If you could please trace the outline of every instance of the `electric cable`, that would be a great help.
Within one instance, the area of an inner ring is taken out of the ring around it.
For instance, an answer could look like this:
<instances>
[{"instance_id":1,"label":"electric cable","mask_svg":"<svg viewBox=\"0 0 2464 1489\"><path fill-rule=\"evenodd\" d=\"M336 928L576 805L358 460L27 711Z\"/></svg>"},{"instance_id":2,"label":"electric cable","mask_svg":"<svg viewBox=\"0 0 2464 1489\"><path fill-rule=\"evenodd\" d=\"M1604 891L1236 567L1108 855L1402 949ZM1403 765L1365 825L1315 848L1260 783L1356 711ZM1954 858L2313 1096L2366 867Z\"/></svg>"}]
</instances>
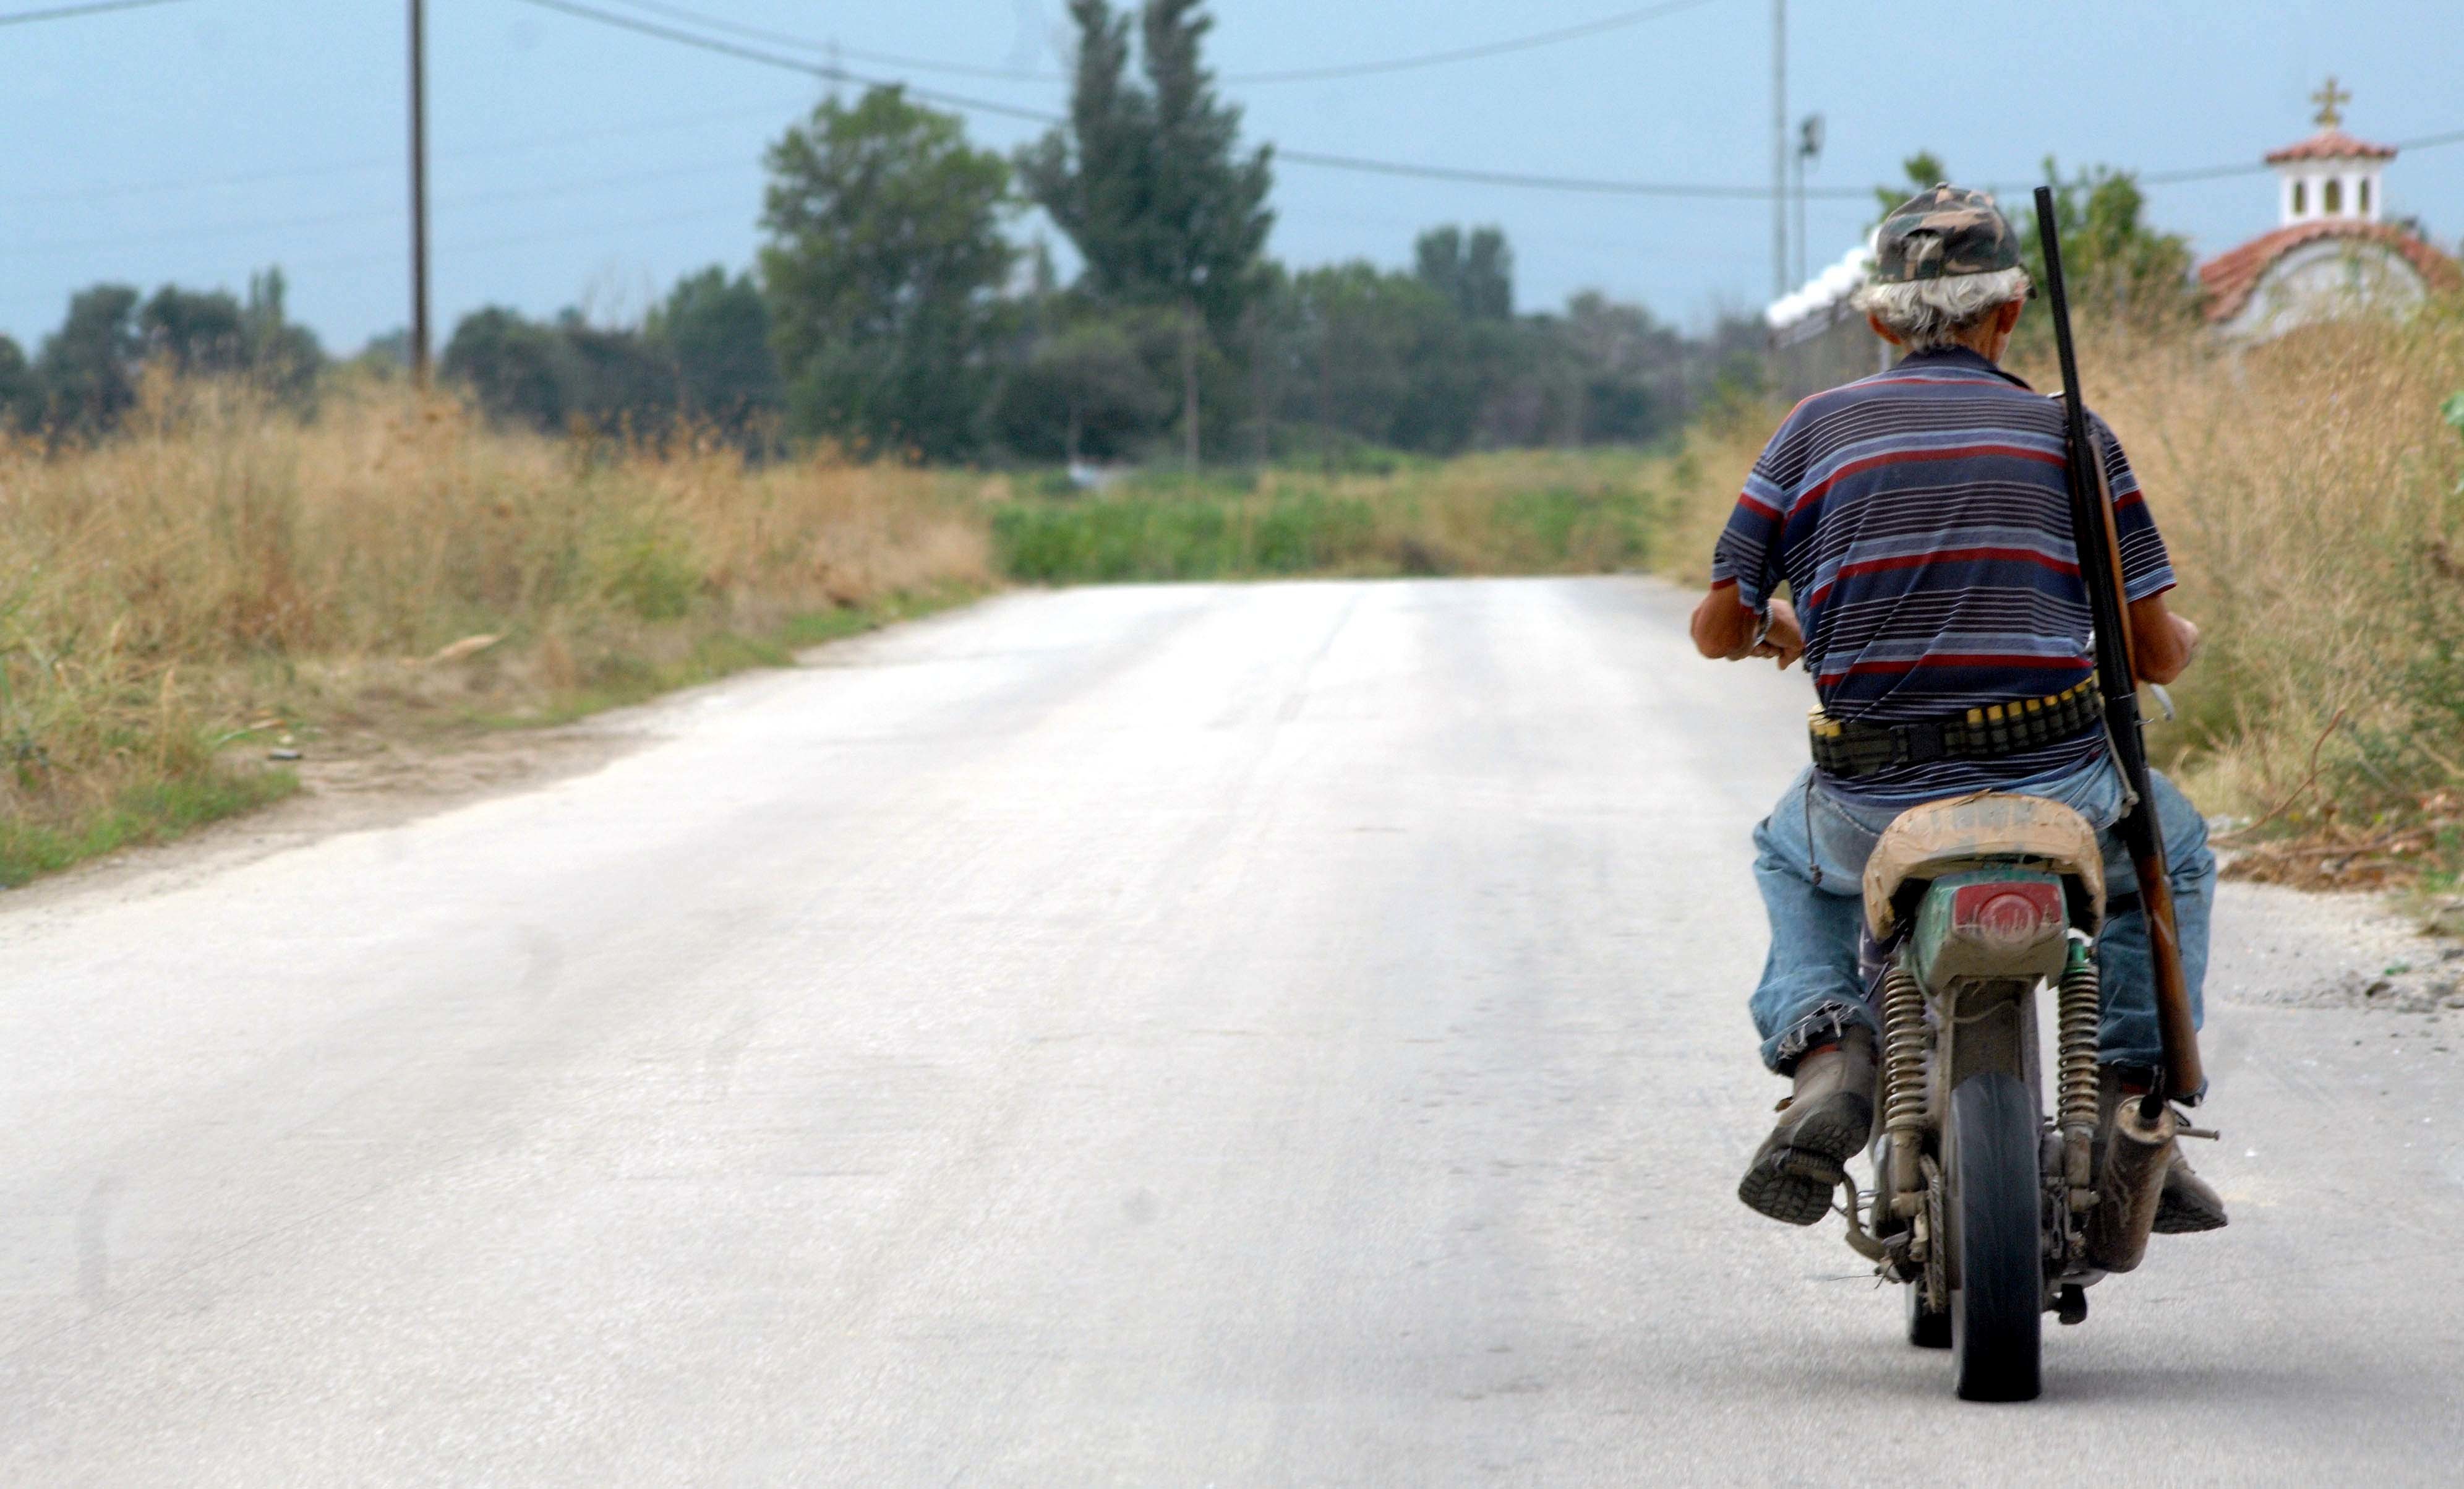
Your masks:
<instances>
[{"instance_id":1,"label":"electric cable","mask_svg":"<svg viewBox=\"0 0 2464 1489\"><path fill-rule=\"evenodd\" d=\"M0 14L0 26L82 17L115 11L152 8L174 3L185 3L185 0L91 0L91 3L49 7L39 10Z\"/></svg>"},{"instance_id":2,"label":"electric cable","mask_svg":"<svg viewBox=\"0 0 2464 1489\"><path fill-rule=\"evenodd\" d=\"M1305 68L1224 74L1219 79L1226 84L1250 85L1326 80L1414 70L1547 47L1632 26L1666 15L1713 4L1719 0L1661 0L1656 3L1556 29L1454 49L1384 59ZM739 23L659 0L611 0L615 4L749 39L808 51L833 50L856 59L924 71L993 79L1051 82L1067 80L1066 74L1017 69L979 67L840 45Z\"/></svg>"},{"instance_id":3,"label":"electric cable","mask_svg":"<svg viewBox=\"0 0 2464 1489\"><path fill-rule=\"evenodd\" d=\"M152 196L179 190L206 189L376 170L399 171L400 156L390 153L231 174L9 196L0 200L19 204L97 201L127 196ZM741 107L548 134L525 140L435 151L431 160L444 162L504 157L610 138L796 113L802 104L783 103L776 106Z\"/></svg>"},{"instance_id":4,"label":"electric cable","mask_svg":"<svg viewBox=\"0 0 2464 1489\"><path fill-rule=\"evenodd\" d=\"M1387 161L1275 145L1274 158L1293 164L1353 172L1532 189L1673 199L1770 201L1775 193L1768 187L1648 182L1559 176ZM815 63L608 11L575 0L517 0L535 7L765 65L864 87L899 87L917 100L1048 125L1067 122L1050 112L850 73L842 67ZM2264 172L2273 167L2261 163L2130 173L2144 185L2164 185ZM1864 200L1873 194L1869 188L1804 187L1809 200ZM2464 142L2464 130L2399 142L2397 148L2420 149ZM683 8L660 5L662 11L679 15ZM616 0L620 3L645 4L648 0Z\"/></svg>"},{"instance_id":5,"label":"electric cable","mask_svg":"<svg viewBox=\"0 0 2464 1489\"><path fill-rule=\"evenodd\" d=\"M1275 158L1295 164L1348 171L1551 190L1671 198L1770 200L1773 192L1765 187L1652 183L1592 178L1558 177L1462 167L1437 167L1277 147ZM898 87L918 100L1045 124L1064 123L1066 119L1051 112L856 75L843 68L810 62L615 13L572 0L517 0L523 4L777 68L866 87ZM1863 199L1871 193L1859 188L1808 188L1808 196L1825 199Z\"/></svg>"},{"instance_id":6,"label":"electric cable","mask_svg":"<svg viewBox=\"0 0 2464 1489\"><path fill-rule=\"evenodd\" d=\"M81 252L224 236L255 232L397 219L399 207L351 209L288 218L230 221L133 235L124 233L87 239L0 243L0 260L69 252ZM508 201L541 201L617 187L684 179L706 179L746 164L739 157L723 161L695 163L539 186L521 186L443 196L435 204L440 209L458 209ZM744 211L740 201L733 211Z\"/></svg>"}]
</instances>

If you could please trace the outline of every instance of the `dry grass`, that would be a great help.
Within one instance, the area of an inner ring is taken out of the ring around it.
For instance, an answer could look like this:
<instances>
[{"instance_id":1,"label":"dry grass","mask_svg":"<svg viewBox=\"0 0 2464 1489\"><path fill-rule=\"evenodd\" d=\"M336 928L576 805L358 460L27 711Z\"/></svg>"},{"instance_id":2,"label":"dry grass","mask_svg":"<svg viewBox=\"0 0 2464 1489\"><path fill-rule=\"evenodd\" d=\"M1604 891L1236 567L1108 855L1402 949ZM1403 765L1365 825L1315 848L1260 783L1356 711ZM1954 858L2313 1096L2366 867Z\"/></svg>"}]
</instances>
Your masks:
<instances>
[{"instance_id":1,"label":"dry grass","mask_svg":"<svg viewBox=\"0 0 2464 1489\"><path fill-rule=\"evenodd\" d=\"M717 443L657 449L514 436L487 430L449 401L342 393L305 426L231 387L155 385L132 431L94 449L52 454L28 441L0 447L0 882L246 805L288 785L235 767L284 735L467 725L476 720L558 718L783 655L783 648L918 595L980 588L991 580L981 524L949 477L823 458L754 469ZM187 804L154 827L147 807L167 793Z\"/></svg>"},{"instance_id":2,"label":"dry grass","mask_svg":"<svg viewBox=\"0 0 2464 1489\"><path fill-rule=\"evenodd\" d=\"M2176 694L2185 717L2153 732L2153 745L2209 811L2253 819L2276 812L2245 847L2243 870L2310 883L2365 883L2421 868L2451 875L2464 858L2456 804L2464 779L2464 503L2456 495L2464 445L2441 415L2442 402L2464 388L2464 307L2444 304L2403 324L2365 321L2311 329L2236 355L2201 337L2153 341L2108 333L2081 348L2088 394L2128 450L2170 544L2182 586L2173 605L2205 627L2204 654ZM1699 581L1739 483L1781 411L1732 411L1694 430L1666 484L1676 500L1664 537L1667 572ZM2042 388L2058 382L2045 368L2020 368Z\"/></svg>"}]
</instances>

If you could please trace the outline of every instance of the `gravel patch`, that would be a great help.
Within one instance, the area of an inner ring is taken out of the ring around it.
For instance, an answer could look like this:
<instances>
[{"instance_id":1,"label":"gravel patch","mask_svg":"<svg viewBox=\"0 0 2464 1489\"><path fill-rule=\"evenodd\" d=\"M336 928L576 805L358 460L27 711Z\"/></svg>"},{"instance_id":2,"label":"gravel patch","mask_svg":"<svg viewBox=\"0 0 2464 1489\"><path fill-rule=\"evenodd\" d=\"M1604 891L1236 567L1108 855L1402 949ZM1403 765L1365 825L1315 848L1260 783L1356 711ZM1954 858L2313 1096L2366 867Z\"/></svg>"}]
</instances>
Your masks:
<instances>
[{"instance_id":1,"label":"gravel patch","mask_svg":"<svg viewBox=\"0 0 2464 1489\"><path fill-rule=\"evenodd\" d=\"M2464 1014L2464 943L2424 934L2415 922L2391 911L2379 895L2320 894L2263 884L2230 882L2221 886L2212 926L2208 995L2211 1000L2298 1007L2341 1007L2405 1014Z\"/></svg>"}]
</instances>

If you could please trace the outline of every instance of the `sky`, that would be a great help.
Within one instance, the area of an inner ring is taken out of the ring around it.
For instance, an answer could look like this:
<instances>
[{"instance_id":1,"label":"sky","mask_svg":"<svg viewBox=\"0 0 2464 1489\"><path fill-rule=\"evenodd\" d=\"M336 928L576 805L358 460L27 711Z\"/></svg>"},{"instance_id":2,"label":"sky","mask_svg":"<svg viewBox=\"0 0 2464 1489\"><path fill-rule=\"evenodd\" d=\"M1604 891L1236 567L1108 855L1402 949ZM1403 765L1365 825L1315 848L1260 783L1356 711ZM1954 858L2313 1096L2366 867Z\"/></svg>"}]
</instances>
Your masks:
<instances>
[{"instance_id":1,"label":"sky","mask_svg":"<svg viewBox=\"0 0 2464 1489\"><path fill-rule=\"evenodd\" d=\"M405 15L403 0L177 0L177 4L0 28L0 326L31 349L58 322L71 291L98 281L242 288L253 269L283 268L294 313L342 352L407 320ZM1907 153L1933 148L1959 181L2023 189L2047 157L2158 171L2246 164L2314 130L2310 96L2332 72L2352 94L2345 128L2388 143L2464 129L2464 102L2452 84L2464 21L2455 0L1791 0L1788 113L1824 115L1827 144L1807 181L1836 191L1895 179ZM763 145L815 104L819 79L596 24L518 0L429 0L435 318L439 343L462 315L486 303L628 322L683 272L751 263L757 245ZM1771 0L1695 0L1667 13L1551 46L1339 80L1226 82L1250 140L1312 152L1485 171L1740 187L1766 187L1771 170ZM1502 225L1516 249L1519 306L1537 310L1594 287L1692 327L1772 298L1772 225L1768 200L1667 200L1365 174L1286 162L1278 168L1271 253L1295 266L1355 258L1401 267L1417 232L1440 222ZM846 70L1032 110L1062 108L1063 0L664 0L744 27L837 45ZM1625 0L1218 0L1211 59L1227 78L1477 47L1637 10ZM2211 255L2275 225L2273 178L2244 175L2150 188L2151 218ZM2464 143L2405 153L2386 177L2390 215L2418 215L2448 247L2464 228ZM1852 246L1873 214L1870 198L1810 201L1807 258L1815 271ZM1035 122L974 112L971 138L1006 150L1042 131ZM879 56L1049 78L973 77L878 60ZM590 0L656 22L658 0ZM60 2L0 0L0 19Z\"/></svg>"}]
</instances>

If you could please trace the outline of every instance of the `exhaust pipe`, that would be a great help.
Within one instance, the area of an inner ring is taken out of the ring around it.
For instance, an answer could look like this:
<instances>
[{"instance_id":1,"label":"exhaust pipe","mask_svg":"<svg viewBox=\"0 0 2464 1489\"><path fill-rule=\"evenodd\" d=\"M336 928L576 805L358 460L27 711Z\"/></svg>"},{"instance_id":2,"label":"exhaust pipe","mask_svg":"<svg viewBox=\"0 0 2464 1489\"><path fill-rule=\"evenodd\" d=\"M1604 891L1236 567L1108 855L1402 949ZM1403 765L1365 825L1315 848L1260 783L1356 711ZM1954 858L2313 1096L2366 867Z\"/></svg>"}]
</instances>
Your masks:
<instances>
[{"instance_id":1,"label":"exhaust pipe","mask_svg":"<svg viewBox=\"0 0 2464 1489\"><path fill-rule=\"evenodd\" d=\"M2109 1273L2130 1272L2143 1261L2173 1151L2177 1126L2170 1107L2159 1102L2153 1119L2145 1115L2144 1101L2125 1096L2117 1104L2101 1167L2097 1205L2088 1212L2087 1248L2091 1263Z\"/></svg>"}]
</instances>

